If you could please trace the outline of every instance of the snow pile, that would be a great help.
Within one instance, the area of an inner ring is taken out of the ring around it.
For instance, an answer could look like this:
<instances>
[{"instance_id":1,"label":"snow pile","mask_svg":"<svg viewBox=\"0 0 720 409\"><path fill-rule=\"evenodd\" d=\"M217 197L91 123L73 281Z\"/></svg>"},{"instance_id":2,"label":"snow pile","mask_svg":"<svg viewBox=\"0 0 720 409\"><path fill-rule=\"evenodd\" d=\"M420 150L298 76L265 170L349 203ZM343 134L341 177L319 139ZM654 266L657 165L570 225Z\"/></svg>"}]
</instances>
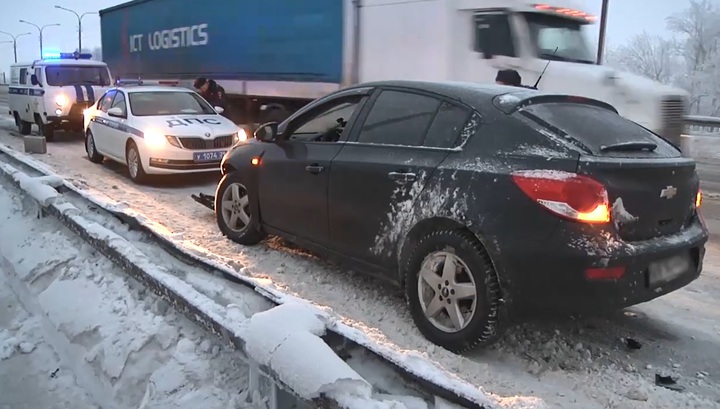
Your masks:
<instances>
[{"instance_id":1,"label":"snow pile","mask_svg":"<svg viewBox=\"0 0 720 409\"><path fill-rule=\"evenodd\" d=\"M0 334L0 351L4 360L0 363L0 407L6 404L14 408L58 407L61 399L70 400L64 407L137 408L147 391L147 408L240 408L242 402L229 406L247 386L247 368L235 353L203 334L201 329L173 312L164 301L158 299L107 260L51 219L38 220L22 213L20 204L13 201L9 191L0 189L0 220L4 234L0 235L0 267L5 273L2 288L14 288L21 305L28 305L35 318L21 317ZM3 305L18 305L7 301L3 293ZM30 358L17 357L22 353L32 353ZM88 399L73 398L72 392ZM12 363L23 358L24 365ZM4 320L6 312L3 308L0 321ZM19 404L27 398L26 407Z\"/></svg>"},{"instance_id":2,"label":"snow pile","mask_svg":"<svg viewBox=\"0 0 720 409\"><path fill-rule=\"evenodd\" d=\"M320 314L318 309L306 303L288 303L252 316L244 332L247 352L260 364L272 368L297 394L306 399L314 399L322 395L336 398L345 395L361 398L370 399L372 395L372 386L340 359L320 337L325 334L327 317Z\"/></svg>"},{"instance_id":3,"label":"snow pile","mask_svg":"<svg viewBox=\"0 0 720 409\"><path fill-rule=\"evenodd\" d=\"M94 239L102 241L119 250L124 257L150 273L154 279L172 292L179 293L198 309L246 341L246 350L259 364L271 368L280 379L302 398L309 399L327 397L345 402L348 407L405 408L403 404L390 400L374 400L372 386L340 359L320 337L325 333L327 317L317 308L307 303L290 303L249 317L233 308L223 309L191 286L154 265L149 259L126 240L108 229L79 215L80 211L69 203L57 203L60 196L48 183L49 178L31 178L19 171L10 169L10 173L32 197L46 207L51 203L78 224L84 227ZM131 303L132 297L116 295L122 292L122 283L106 283L106 278L93 272L91 267L86 264L84 270L84 281L79 268L49 279L60 279L37 296L49 307L45 310L49 317L71 342L79 342L89 349L83 353L83 359L91 364L114 388L123 384L121 376L128 371L129 360L138 361L136 354L142 351L156 360L175 345L174 354L164 357L177 361L172 365L199 366L198 361L187 358L198 346L192 339L178 337L178 333L163 331L157 319L142 319L143 311L130 311L138 305ZM182 379L158 375L156 380L154 371L149 377L142 401L147 401L153 393L175 392L184 384ZM32 269L18 275L24 280L37 281L37 265ZM121 320L110 328L101 324L109 322L107 315ZM207 352L217 356L218 351L209 347L206 342L199 346ZM172 368L168 373L184 373L187 368ZM53 243L69 240L58 234ZM98 286L109 288L110 292L98 291ZM29 259L23 258L12 261L21 264ZM73 301L67 302L68 294L73 294ZM138 288L144 296L148 292L143 288ZM55 194L43 189L43 186L53 190ZM156 308L168 312L166 306ZM129 382L138 385L134 377ZM203 406L207 406L207 399L203 398ZM114 393L113 398L118 399L120 394Z\"/></svg>"}]
</instances>

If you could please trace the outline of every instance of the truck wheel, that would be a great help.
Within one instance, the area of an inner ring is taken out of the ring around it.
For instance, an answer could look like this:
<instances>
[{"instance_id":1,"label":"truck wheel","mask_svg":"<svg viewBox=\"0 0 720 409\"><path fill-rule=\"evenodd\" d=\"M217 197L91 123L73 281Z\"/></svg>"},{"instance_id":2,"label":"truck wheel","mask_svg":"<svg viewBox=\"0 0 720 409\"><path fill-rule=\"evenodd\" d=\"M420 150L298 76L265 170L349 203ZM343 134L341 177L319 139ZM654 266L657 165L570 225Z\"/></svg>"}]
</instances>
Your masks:
<instances>
[{"instance_id":1,"label":"truck wheel","mask_svg":"<svg viewBox=\"0 0 720 409\"><path fill-rule=\"evenodd\" d=\"M20 118L17 112L15 112L14 115L16 125L18 129L18 132L22 135L30 135L31 133L32 127L32 123L24 121Z\"/></svg>"},{"instance_id":2,"label":"truck wheel","mask_svg":"<svg viewBox=\"0 0 720 409\"><path fill-rule=\"evenodd\" d=\"M255 245L261 242L265 238L265 234L259 229L259 221L257 216L252 214L252 207L250 204L250 193L241 182L235 172L232 172L227 174L222 178L217 187L214 206L215 210L217 224L222 233L231 240L243 245Z\"/></svg>"},{"instance_id":3,"label":"truck wheel","mask_svg":"<svg viewBox=\"0 0 720 409\"><path fill-rule=\"evenodd\" d=\"M416 325L425 338L434 343L455 353L459 353L490 344L499 338L501 327L498 320L500 304L500 289L497 276L488 254L479 241L470 232L462 230L442 230L428 234L417 242L405 262L405 291L411 315Z\"/></svg>"},{"instance_id":4,"label":"truck wheel","mask_svg":"<svg viewBox=\"0 0 720 409\"><path fill-rule=\"evenodd\" d=\"M38 116L36 119L36 123L38 127L39 133L40 135L45 137L48 142L53 142L55 134L55 130L52 124L44 124Z\"/></svg>"},{"instance_id":5,"label":"truck wheel","mask_svg":"<svg viewBox=\"0 0 720 409\"><path fill-rule=\"evenodd\" d=\"M102 163L104 158L103 156L97 152L94 137L91 131L88 131L86 134L85 146L88 157L91 162L98 164Z\"/></svg>"},{"instance_id":6,"label":"truck wheel","mask_svg":"<svg viewBox=\"0 0 720 409\"><path fill-rule=\"evenodd\" d=\"M131 141L128 145L126 151L126 160L128 168L129 175L131 179L134 183L140 184L144 183L147 179L147 175L144 171L141 158L137 147L134 142Z\"/></svg>"}]
</instances>

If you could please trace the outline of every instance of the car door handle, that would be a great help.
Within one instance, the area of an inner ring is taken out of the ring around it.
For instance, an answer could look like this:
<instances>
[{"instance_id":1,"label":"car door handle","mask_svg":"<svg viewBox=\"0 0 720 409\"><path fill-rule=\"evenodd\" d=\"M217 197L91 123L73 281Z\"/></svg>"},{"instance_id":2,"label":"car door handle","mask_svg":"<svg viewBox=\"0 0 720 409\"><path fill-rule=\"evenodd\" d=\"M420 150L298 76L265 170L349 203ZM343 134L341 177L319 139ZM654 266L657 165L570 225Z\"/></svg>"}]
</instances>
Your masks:
<instances>
[{"instance_id":1,"label":"car door handle","mask_svg":"<svg viewBox=\"0 0 720 409\"><path fill-rule=\"evenodd\" d=\"M398 182L399 183L411 182L416 180L417 178L416 174L409 172L389 172L388 175L389 178Z\"/></svg>"},{"instance_id":2,"label":"car door handle","mask_svg":"<svg viewBox=\"0 0 720 409\"><path fill-rule=\"evenodd\" d=\"M319 165L320 164L313 164L305 167L306 171L307 171L313 174L317 174L321 173L324 169L324 167Z\"/></svg>"}]
</instances>

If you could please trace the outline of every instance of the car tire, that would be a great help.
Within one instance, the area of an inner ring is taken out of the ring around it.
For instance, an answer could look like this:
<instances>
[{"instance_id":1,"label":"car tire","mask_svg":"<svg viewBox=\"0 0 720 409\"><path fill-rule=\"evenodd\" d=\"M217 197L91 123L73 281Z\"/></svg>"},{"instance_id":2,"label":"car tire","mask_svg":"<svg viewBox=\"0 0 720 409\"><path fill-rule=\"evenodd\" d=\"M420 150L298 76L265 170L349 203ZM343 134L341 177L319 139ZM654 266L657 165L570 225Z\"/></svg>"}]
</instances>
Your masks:
<instances>
[{"instance_id":1,"label":"car tire","mask_svg":"<svg viewBox=\"0 0 720 409\"><path fill-rule=\"evenodd\" d=\"M130 179L137 184L141 184L145 183L147 179L147 175L143 167L142 163L142 159L136 144L132 140L128 145L126 149L126 162Z\"/></svg>"},{"instance_id":2,"label":"car tire","mask_svg":"<svg viewBox=\"0 0 720 409\"><path fill-rule=\"evenodd\" d=\"M55 130L52 124L44 124L40 118L37 117L36 124L38 126L39 134L42 136L44 136L47 142L53 142L55 134Z\"/></svg>"},{"instance_id":3,"label":"car tire","mask_svg":"<svg viewBox=\"0 0 720 409\"><path fill-rule=\"evenodd\" d=\"M499 319L500 299L500 287L496 272L487 252L477 238L465 229L435 231L424 236L413 247L404 263L405 269L404 283L407 302L414 322L424 337L435 344L455 353L459 353L489 345L499 338L501 330ZM462 325L454 325L447 306L452 306L454 311L465 309L468 315L454 322ZM449 260L461 268L449 269L449 273L443 275L442 270ZM430 317L425 313L429 308L439 311ZM468 297L474 294L474 301L468 298L458 302L459 296ZM445 322L440 322L439 318L444 318ZM434 283L431 288L429 282ZM426 273L421 274L424 268Z\"/></svg>"},{"instance_id":4,"label":"car tire","mask_svg":"<svg viewBox=\"0 0 720 409\"><path fill-rule=\"evenodd\" d=\"M32 130L32 123L28 122L22 120L17 113L14 114L16 125L18 128L18 132L22 135L30 135Z\"/></svg>"},{"instance_id":5,"label":"car tire","mask_svg":"<svg viewBox=\"0 0 720 409\"><path fill-rule=\"evenodd\" d=\"M93 135L91 131L87 131L85 141L85 146L87 155L90 161L94 163L99 164L103 162L105 157L97 152L95 143Z\"/></svg>"},{"instance_id":6,"label":"car tire","mask_svg":"<svg viewBox=\"0 0 720 409\"><path fill-rule=\"evenodd\" d=\"M252 206L250 206L250 194L246 187L244 186L236 173L232 172L223 176L216 190L215 201L214 205L217 224L222 234L237 243L248 246L260 243L267 236L260 230L258 217L252 213ZM237 189L234 194L232 189ZM235 224L231 225L233 219Z\"/></svg>"}]
</instances>

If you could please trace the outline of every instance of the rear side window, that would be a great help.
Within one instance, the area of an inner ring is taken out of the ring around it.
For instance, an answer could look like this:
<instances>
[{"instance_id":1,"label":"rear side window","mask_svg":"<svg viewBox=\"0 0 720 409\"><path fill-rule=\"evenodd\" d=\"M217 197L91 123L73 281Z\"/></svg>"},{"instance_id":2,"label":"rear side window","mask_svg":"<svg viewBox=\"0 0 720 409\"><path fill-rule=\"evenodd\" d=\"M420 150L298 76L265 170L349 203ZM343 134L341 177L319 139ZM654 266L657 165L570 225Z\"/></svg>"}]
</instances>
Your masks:
<instances>
[{"instance_id":1,"label":"rear side window","mask_svg":"<svg viewBox=\"0 0 720 409\"><path fill-rule=\"evenodd\" d=\"M597 155L635 154L643 151L643 145L656 145L654 152L666 156L679 156L678 151L669 143L643 127L607 109L585 104L569 103L543 103L524 107L514 115L530 114L525 116L558 135L575 143Z\"/></svg>"},{"instance_id":2,"label":"rear side window","mask_svg":"<svg viewBox=\"0 0 720 409\"><path fill-rule=\"evenodd\" d=\"M447 102L443 102L431 124L422 146L430 147L445 148L452 148L456 146L459 135L461 131L468 119L470 112L468 109Z\"/></svg>"},{"instance_id":3,"label":"rear side window","mask_svg":"<svg viewBox=\"0 0 720 409\"><path fill-rule=\"evenodd\" d=\"M375 102L361 130L357 142L362 143L412 146L421 146L425 137L426 132L441 102L434 98L406 92L384 90L379 96Z\"/></svg>"}]
</instances>

